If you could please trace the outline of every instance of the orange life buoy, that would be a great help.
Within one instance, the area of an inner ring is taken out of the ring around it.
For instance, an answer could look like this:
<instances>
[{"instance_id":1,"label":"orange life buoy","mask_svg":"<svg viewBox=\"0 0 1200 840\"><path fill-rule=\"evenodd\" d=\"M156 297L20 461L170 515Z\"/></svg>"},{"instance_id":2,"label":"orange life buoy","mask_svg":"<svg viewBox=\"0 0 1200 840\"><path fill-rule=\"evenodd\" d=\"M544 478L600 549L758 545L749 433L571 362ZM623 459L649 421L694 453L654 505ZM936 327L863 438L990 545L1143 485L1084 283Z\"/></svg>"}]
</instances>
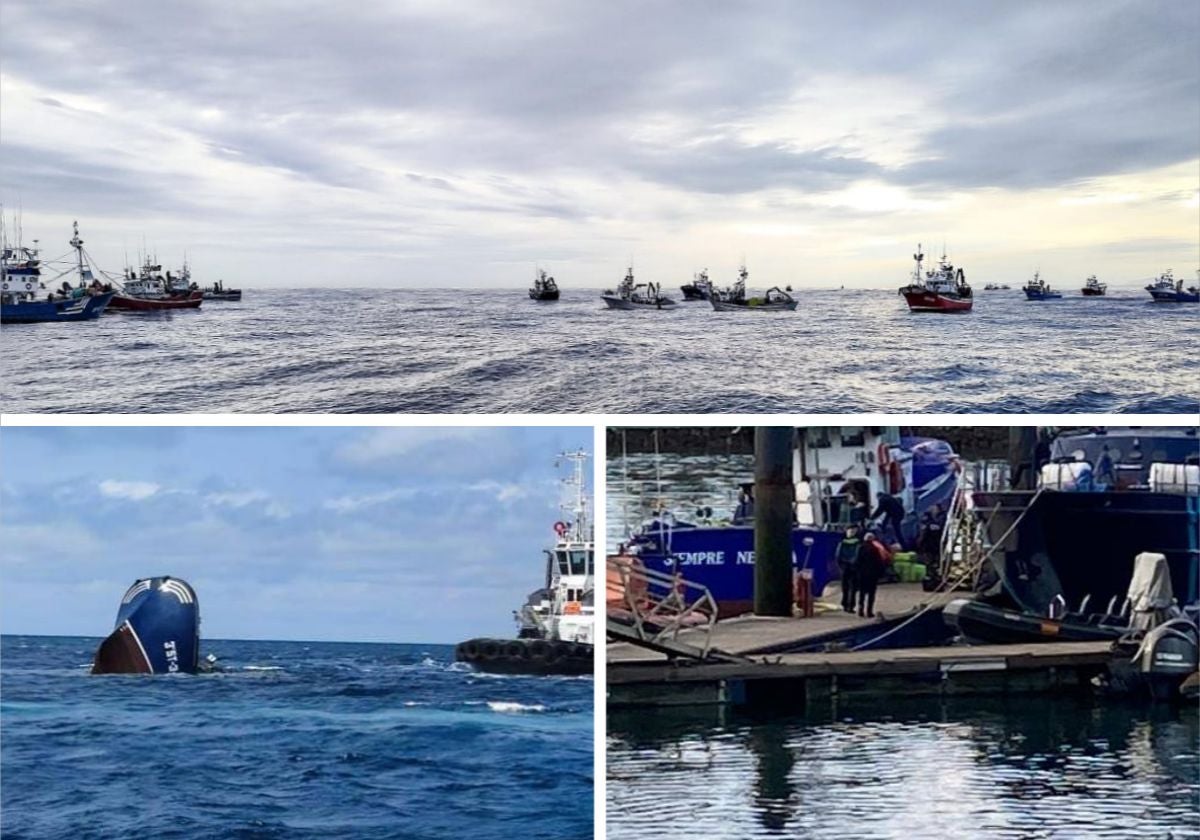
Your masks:
<instances>
[{"instance_id":1,"label":"orange life buoy","mask_svg":"<svg viewBox=\"0 0 1200 840\"><path fill-rule=\"evenodd\" d=\"M561 521L557 521L554 525L554 530L557 535L561 537L567 532L568 528L567 524Z\"/></svg>"},{"instance_id":2,"label":"orange life buoy","mask_svg":"<svg viewBox=\"0 0 1200 840\"><path fill-rule=\"evenodd\" d=\"M581 604L577 601L569 601L564 604L563 611L563 615L578 615L581 611Z\"/></svg>"},{"instance_id":3,"label":"orange life buoy","mask_svg":"<svg viewBox=\"0 0 1200 840\"><path fill-rule=\"evenodd\" d=\"M891 461L888 465L889 493L896 494L902 491L905 485L903 473L902 469L898 461Z\"/></svg>"},{"instance_id":4,"label":"orange life buoy","mask_svg":"<svg viewBox=\"0 0 1200 840\"><path fill-rule=\"evenodd\" d=\"M887 445L882 442L877 448L877 461L880 472L882 474L891 460L890 451Z\"/></svg>"}]
</instances>

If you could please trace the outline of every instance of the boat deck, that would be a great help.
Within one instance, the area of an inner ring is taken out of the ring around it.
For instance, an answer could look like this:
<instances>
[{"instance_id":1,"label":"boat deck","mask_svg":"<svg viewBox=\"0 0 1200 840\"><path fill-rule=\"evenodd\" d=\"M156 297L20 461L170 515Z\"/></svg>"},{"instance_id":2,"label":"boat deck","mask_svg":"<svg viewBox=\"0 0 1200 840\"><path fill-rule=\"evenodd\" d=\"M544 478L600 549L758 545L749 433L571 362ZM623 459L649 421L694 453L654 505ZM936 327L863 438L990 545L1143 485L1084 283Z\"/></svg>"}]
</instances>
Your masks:
<instances>
[{"instance_id":1,"label":"boat deck","mask_svg":"<svg viewBox=\"0 0 1200 840\"><path fill-rule=\"evenodd\" d=\"M815 615L807 618L777 618L746 615L717 622L710 638L711 646L727 653L738 655L769 654L826 634L869 625L915 612L926 605L941 606L957 598L972 597L970 592L929 593L923 590L919 583L882 584L877 591L875 608L876 618L869 619L841 611L841 587L835 583L829 585L824 596L818 600ZM624 642L610 641L607 646L607 660L610 664L666 661L667 656ZM702 628L680 631L679 640L701 646L705 632Z\"/></svg>"}]
</instances>

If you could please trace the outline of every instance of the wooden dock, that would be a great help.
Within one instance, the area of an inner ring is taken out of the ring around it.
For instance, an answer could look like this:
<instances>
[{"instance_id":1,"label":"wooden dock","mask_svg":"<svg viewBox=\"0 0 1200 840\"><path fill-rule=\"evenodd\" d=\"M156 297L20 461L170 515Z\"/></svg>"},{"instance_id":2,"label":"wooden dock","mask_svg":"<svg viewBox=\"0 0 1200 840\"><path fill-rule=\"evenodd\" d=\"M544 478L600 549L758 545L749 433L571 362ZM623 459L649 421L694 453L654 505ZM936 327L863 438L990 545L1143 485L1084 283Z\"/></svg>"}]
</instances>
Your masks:
<instances>
[{"instance_id":1,"label":"wooden dock","mask_svg":"<svg viewBox=\"0 0 1200 840\"><path fill-rule=\"evenodd\" d=\"M879 586L876 603L876 618L870 619L842 611L840 605L840 589L833 584L819 602L816 615L806 618L772 618L749 615L720 621L713 628L710 639L711 646L731 654L746 656L779 652L825 635L881 623L886 619L910 615L927 606L940 607L957 598L971 597L970 593L959 592L939 593L924 592L920 584L887 584ZM621 663L646 662L665 662L666 656L628 643L610 641L607 647L607 660L610 666ZM679 633L679 640L701 646L702 630L684 630Z\"/></svg>"},{"instance_id":2,"label":"wooden dock","mask_svg":"<svg viewBox=\"0 0 1200 840\"><path fill-rule=\"evenodd\" d=\"M745 663L691 663L643 660L609 661L607 676L610 706L666 706L716 704L783 707L798 712L811 703L826 703L839 696L873 696L1019 693L1089 690L1092 677L1103 672L1112 655L1110 642L964 646L776 655Z\"/></svg>"}]
</instances>

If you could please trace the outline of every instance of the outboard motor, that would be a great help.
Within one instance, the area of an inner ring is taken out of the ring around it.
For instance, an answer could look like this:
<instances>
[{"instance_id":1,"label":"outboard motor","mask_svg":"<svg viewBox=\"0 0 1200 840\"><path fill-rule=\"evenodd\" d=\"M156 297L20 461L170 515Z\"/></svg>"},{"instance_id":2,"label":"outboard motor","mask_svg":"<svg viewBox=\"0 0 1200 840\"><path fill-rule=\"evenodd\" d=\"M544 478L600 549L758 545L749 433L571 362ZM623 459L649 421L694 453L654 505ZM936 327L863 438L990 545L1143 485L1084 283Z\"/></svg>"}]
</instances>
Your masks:
<instances>
[{"instance_id":1,"label":"outboard motor","mask_svg":"<svg viewBox=\"0 0 1200 840\"><path fill-rule=\"evenodd\" d=\"M95 655L91 674L135 674L194 673L198 670L199 630L198 600L192 587L181 579L163 576L137 580L126 592L119 607L114 630L100 645Z\"/></svg>"},{"instance_id":2,"label":"outboard motor","mask_svg":"<svg viewBox=\"0 0 1200 840\"><path fill-rule=\"evenodd\" d=\"M1140 671L1152 697L1157 700L1165 700L1177 697L1180 687L1186 678L1200 669L1200 632L1190 620L1178 617L1156 627L1147 634L1133 659L1133 664Z\"/></svg>"}]
</instances>

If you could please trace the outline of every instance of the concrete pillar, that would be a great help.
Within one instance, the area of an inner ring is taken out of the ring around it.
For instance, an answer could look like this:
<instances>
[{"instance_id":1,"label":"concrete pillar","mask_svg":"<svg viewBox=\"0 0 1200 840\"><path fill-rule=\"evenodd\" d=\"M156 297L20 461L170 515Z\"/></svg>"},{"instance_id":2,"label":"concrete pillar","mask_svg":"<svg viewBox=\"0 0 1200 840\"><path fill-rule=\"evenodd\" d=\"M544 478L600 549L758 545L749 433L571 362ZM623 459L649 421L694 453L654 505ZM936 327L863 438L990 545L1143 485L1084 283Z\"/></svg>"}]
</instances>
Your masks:
<instances>
[{"instance_id":1,"label":"concrete pillar","mask_svg":"<svg viewBox=\"0 0 1200 840\"><path fill-rule=\"evenodd\" d=\"M791 452L794 430L790 427L758 427L755 431L755 571L754 613L763 616L790 616L792 603L792 530L794 491Z\"/></svg>"}]
</instances>

